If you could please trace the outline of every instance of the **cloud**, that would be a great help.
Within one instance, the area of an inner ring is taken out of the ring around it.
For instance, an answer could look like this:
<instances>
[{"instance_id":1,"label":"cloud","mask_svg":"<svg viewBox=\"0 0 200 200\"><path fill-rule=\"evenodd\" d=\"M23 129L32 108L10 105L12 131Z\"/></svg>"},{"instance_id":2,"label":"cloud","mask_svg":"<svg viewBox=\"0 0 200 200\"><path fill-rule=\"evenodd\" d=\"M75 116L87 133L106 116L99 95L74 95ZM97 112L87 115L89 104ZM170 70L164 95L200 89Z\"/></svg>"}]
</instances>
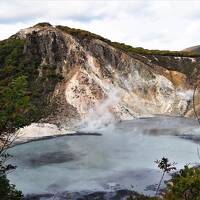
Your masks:
<instances>
[{"instance_id":1,"label":"cloud","mask_svg":"<svg viewBox=\"0 0 200 200\"><path fill-rule=\"evenodd\" d=\"M27 1L23 0L19 1L15 0L0 0L0 39L4 39L13 34L18 30L22 28L31 26L39 22L46 21L55 25L59 24L79 28L85 29L103 36L114 41L123 42L135 46L141 46L145 48L156 49L163 49L180 50L187 47L200 44L199 34L200 30L200 1L190 0L192 1L158 1L154 0L116 1L112 0L108 1L83 1L77 0L73 1L65 0L46 0L42 1L36 0L31 0Z\"/></svg>"}]
</instances>

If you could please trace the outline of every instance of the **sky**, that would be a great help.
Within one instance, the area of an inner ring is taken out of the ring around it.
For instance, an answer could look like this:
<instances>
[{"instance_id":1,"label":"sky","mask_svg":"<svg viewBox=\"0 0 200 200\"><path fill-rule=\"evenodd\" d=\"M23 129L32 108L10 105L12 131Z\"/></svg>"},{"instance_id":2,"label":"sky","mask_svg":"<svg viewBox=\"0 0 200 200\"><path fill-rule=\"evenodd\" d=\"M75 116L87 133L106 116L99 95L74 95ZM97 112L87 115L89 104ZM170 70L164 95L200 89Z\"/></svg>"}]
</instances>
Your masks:
<instances>
[{"instance_id":1,"label":"sky","mask_svg":"<svg viewBox=\"0 0 200 200\"><path fill-rule=\"evenodd\" d=\"M0 40L5 39L14 34L21 29L29 27L40 22L48 22L54 25L65 25L70 27L84 29L100 35L113 41L122 42L137 47L141 47L151 49L158 49L181 50L188 47L196 45L200 45L200 0L194 1L196 0L169 0L171 1L163 0L120 0L122 1L109 0L105 1L101 0L72 0L74 1L66 0L0 0Z\"/></svg>"}]
</instances>

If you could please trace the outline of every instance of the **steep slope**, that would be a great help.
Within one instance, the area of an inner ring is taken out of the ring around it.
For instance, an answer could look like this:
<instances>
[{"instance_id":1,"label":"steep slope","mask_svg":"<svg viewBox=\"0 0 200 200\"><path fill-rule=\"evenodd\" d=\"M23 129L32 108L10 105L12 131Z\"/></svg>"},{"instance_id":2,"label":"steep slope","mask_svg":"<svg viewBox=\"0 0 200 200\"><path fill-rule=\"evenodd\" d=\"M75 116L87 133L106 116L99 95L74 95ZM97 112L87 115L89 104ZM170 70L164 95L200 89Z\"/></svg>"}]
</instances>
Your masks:
<instances>
[{"instance_id":1,"label":"steep slope","mask_svg":"<svg viewBox=\"0 0 200 200\"><path fill-rule=\"evenodd\" d=\"M86 123L93 120L93 125L97 126L99 121L107 123L111 120L120 120L131 119L142 116L150 116L158 114L173 115L187 115L192 116L191 100L193 85L196 84L200 70L200 57L197 55L189 55L178 52L169 52L165 53L157 51L153 54L149 52L128 51L118 43L114 43L101 37L86 31L78 30L60 26L54 27L47 23L42 23L20 31L11 37L8 41L23 41L23 53L17 64L23 60L23 64L19 65L17 72L12 71L12 75L16 76L22 73L28 76L31 98L37 109L35 116L42 119L41 121L60 124L68 124L80 122ZM8 63L6 60L8 56L6 52L4 57L0 63L1 75L1 82L8 78Z\"/></svg>"}]
</instances>

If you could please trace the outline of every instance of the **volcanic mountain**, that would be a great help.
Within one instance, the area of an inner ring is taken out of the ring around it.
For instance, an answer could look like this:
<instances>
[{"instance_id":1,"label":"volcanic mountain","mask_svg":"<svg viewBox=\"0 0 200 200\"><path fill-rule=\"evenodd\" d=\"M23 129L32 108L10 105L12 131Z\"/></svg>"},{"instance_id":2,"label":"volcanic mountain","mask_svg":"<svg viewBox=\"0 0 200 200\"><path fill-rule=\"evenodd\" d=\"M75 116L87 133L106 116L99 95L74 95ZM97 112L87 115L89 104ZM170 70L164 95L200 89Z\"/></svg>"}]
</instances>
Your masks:
<instances>
[{"instance_id":1,"label":"volcanic mountain","mask_svg":"<svg viewBox=\"0 0 200 200\"><path fill-rule=\"evenodd\" d=\"M35 114L31 117L42 119L40 121L58 124L66 124L75 123L81 120L99 119L103 118L109 122L110 119L124 120L147 116L164 115L193 116L192 102L193 90L194 86L198 84L198 79L200 72L200 56L199 51L185 52L150 50L139 48L135 48L121 43L113 42L98 35L83 30L70 28L65 26L53 26L48 23L39 23L34 26L21 30L6 40L0 42L0 84L1 88L8 84L14 78L23 75L27 77L30 97L36 109ZM196 110L200 112L199 93L197 90L195 100Z\"/></svg>"}]
</instances>

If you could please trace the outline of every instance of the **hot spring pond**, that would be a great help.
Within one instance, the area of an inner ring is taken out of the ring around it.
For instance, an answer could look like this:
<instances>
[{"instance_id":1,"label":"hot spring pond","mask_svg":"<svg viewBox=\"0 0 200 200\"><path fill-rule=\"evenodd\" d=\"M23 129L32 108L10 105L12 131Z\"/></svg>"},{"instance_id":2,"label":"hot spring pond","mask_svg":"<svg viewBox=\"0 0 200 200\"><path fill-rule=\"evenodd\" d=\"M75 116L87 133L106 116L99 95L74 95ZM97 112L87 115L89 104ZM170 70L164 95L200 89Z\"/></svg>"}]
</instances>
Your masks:
<instances>
[{"instance_id":1,"label":"hot spring pond","mask_svg":"<svg viewBox=\"0 0 200 200\"><path fill-rule=\"evenodd\" d=\"M200 129L195 121L183 118L175 117L154 117L156 118L140 119L122 122L108 128L97 130L103 135L99 136L92 135L76 136L64 136L46 140L37 141L15 146L8 151L14 156L10 161L13 164L18 166L16 170L8 175L11 182L15 184L18 189L22 190L24 194L42 194L55 193L67 191L72 192L95 191L112 191L122 189L131 189L151 195L155 193L153 189L160 179L161 173L156 167L154 161L164 156L177 163L177 168L182 168L185 164L190 163L194 164L198 162L197 147L200 136Z\"/></svg>"}]
</instances>

